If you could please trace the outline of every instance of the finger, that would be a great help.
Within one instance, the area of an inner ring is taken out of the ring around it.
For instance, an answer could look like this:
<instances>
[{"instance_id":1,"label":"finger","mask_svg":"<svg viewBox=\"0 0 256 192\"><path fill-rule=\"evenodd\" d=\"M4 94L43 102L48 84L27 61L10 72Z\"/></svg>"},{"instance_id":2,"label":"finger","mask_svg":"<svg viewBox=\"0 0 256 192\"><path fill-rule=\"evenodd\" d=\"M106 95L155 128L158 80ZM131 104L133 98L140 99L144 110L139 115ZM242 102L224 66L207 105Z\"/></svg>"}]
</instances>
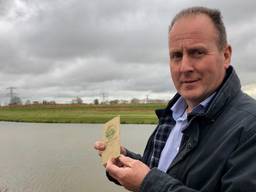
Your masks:
<instances>
[{"instance_id":1,"label":"finger","mask_svg":"<svg viewBox=\"0 0 256 192\"><path fill-rule=\"evenodd\" d=\"M131 167L132 165L132 164L135 160L129 157L122 155L120 155L118 159L119 159L119 161L124 165L122 166Z\"/></svg>"},{"instance_id":2,"label":"finger","mask_svg":"<svg viewBox=\"0 0 256 192\"><path fill-rule=\"evenodd\" d=\"M100 151L104 151L106 147L105 143L102 141L96 141L94 145L94 147L95 149Z\"/></svg>"},{"instance_id":3,"label":"finger","mask_svg":"<svg viewBox=\"0 0 256 192\"><path fill-rule=\"evenodd\" d=\"M123 163L119 160L119 157L117 157L116 159L115 157L114 164L119 167L124 167Z\"/></svg>"},{"instance_id":4,"label":"finger","mask_svg":"<svg viewBox=\"0 0 256 192\"><path fill-rule=\"evenodd\" d=\"M127 153L126 148L122 146L120 146L120 153L124 155L128 154Z\"/></svg>"},{"instance_id":5,"label":"finger","mask_svg":"<svg viewBox=\"0 0 256 192\"><path fill-rule=\"evenodd\" d=\"M115 164L114 159L110 159L110 161L109 159L106 166L106 170L113 178L118 179L120 176L121 172L121 168L120 168L116 165Z\"/></svg>"}]
</instances>

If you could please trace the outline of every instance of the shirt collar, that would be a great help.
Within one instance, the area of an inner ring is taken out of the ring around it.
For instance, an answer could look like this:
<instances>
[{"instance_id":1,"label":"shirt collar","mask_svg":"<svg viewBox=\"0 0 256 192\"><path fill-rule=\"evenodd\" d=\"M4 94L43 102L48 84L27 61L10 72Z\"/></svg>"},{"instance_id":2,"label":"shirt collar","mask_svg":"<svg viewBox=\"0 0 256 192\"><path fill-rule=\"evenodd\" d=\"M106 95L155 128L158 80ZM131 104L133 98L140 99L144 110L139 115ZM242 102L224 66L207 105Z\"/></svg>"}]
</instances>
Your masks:
<instances>
[{"instance_id":1,"label":"shirt collar","mask_svg":"<svg viewBox=\"0 0 256 192\"><path fill-rule=\"evenodd\" d=\"M173 112L172 115L174 120L177 121L179 117L180 118L183 115L187 107L187 105L183 97L180 97L174 104L171 108L172 112Z\"/></svg>"},{"instance_id":2,"label":"shirt collar","mask_svg":"<svg viewBox=\"0 0 256 192\"><path fill-rule=\"evenodd\" d=\"M215 91L213 94L212 94L199 104L200 105L204 107L205 109L207 107L209 103L212 99L216 93Z\"/></svg>"},{"instance_id":3,"label":"shirt collar","mask_svg":"<svg viewBox=\"0 0 256 192\"><path fill-rule=\"evenodd\" d=\"M176 121L181 117L183 116L185 111L187 107L187 105L183 97L180 97L174 104L171 108L172 112L173 119ZM201 113L205 111L209 103L212 99L216 93L215 91L213 94L212 94L204 100L199 104L192 109L192 112Z\"/></svg>"}]
</instances>

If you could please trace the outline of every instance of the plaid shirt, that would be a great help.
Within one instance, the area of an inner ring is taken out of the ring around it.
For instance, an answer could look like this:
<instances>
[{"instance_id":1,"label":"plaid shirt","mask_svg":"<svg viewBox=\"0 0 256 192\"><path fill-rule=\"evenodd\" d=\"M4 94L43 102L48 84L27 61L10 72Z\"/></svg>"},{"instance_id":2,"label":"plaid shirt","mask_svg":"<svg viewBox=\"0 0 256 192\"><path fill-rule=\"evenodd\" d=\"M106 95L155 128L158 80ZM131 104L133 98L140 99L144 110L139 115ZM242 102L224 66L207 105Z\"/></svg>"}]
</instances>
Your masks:
<instances>
[{"instance_id":1,"label":"plaid shirt","mask_svg":"<svg viewBox=\"0 0 256 192\"><path fill-rule=\"evenodd\" d=\"M157 167L159 162L160 156L163 149L167 140L172 129L175 125L175 122L173 118L172 120L172 116L173 115L169 114L160 119L160 120L162 123L158 125L156 134L155 135L153 141L153 150L152 155L150 161L150 168Z\"/></svg>"}]
</instances>

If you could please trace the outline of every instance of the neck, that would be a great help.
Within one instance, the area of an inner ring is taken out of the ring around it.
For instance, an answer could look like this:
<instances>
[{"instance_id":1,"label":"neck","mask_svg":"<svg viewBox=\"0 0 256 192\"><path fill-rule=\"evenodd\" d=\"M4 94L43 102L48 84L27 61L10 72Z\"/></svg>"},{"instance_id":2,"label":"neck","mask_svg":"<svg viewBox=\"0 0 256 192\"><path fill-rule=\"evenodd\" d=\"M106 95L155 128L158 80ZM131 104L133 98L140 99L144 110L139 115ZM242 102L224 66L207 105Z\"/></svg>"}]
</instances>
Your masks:
<instances>
[{"instance_id":1,"label":"neck","mask_svg":"<svg viewBox=\"0 0 256 192\"><path fill-rule=\"evenodd\" d=\"M188 105L186 111L187 113L191 113L193 108L193 107Z\"/></svg>"},{"instance_id":2,"label":"neck","mask_svg":"<svg viewBox=\"0 0 256 192\"><path fill-rule=\"evenodd\" d=\"M204 101L202 100L196 102L195 100L194 102L185 100L185 101L187 105L186 113L187 112L188 113L192 112L193 108L200 104L200 102Z\"/></svg>"}]
</instances>

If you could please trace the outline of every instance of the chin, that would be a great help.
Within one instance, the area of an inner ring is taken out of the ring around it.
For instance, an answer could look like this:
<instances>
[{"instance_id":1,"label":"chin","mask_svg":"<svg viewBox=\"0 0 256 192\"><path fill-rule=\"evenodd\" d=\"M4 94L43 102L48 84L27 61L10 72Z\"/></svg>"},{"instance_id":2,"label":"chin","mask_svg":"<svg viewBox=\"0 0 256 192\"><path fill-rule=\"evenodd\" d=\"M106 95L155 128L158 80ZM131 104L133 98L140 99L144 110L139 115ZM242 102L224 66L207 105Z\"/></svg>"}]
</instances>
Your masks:
<instances>
[{"instance_id":1,"label":"chin","mask_svg":"<svg viewBox=\"0 0 256 192\"><path fill-rule=\"evenodd\" d=\"M194 93L190 92L189 93L185 92L182 93L181 91L181 96L187 101L191 102L192 103L200 103L203 99L202 95L198 93Z\"/></svg>"}]
</instances>

